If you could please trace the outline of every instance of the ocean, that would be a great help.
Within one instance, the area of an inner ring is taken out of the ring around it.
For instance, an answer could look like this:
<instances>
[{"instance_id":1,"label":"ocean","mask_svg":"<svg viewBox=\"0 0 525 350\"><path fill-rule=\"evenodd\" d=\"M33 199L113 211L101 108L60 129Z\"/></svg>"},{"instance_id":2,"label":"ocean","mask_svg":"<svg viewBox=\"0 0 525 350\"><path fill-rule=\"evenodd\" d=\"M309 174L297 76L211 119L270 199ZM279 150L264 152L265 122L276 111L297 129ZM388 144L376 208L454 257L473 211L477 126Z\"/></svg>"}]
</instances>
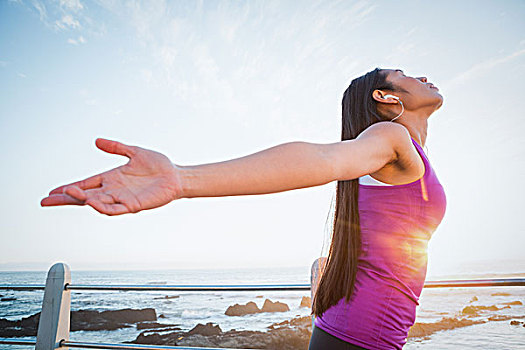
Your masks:
<instances>
[{"instance_id":1,"label":"ocean","mask_svg":"<svg viewBox=\"0 0 525 350\"><path fill-rule=\"evenodd\" d=\"M425 324L415 334L426 336L410 337L404 348L408 350L421 349L525 349L525 326L511 324L512 320L525 321L525 287L498 287L466 288L451 288L423 289L417 311L416 324ZM310 296L310 291L226 292L147 292L124 291L71 291L71 310L89 309L101 311L106 310L154 308L158 317L161 313L166 317L159 320L163 323L178 324L183 330L190 330L198 324L215 323L225 332L232 329L263 331L271 324L310 314L310 307L300 307L302 296ZM123 271L72 271L72 284L267 284L309 283L310 267L280 268L201 270ZM15 297L16 301L0 301L0 318L15 320L32 315L40 311L44 291L12 291L0 290L2 297ZM72 331L69 338L74 341L101 342L121 342L134 340L141 331L133 327L110 331ZM291 310L286 312L252 314L240 317L225 315L226 308L235 304L245 304L253 300L261 309L265 299L287 304ZM0 284L45 284L46 272L0 272ZM482 322L478 324L461 327L463 319ZM23 346L5 346L1 349L23 349ZM166 295L180 297L166 300ZM470 278L481 278L473 274Z\"/></svg>"}]
</instances>

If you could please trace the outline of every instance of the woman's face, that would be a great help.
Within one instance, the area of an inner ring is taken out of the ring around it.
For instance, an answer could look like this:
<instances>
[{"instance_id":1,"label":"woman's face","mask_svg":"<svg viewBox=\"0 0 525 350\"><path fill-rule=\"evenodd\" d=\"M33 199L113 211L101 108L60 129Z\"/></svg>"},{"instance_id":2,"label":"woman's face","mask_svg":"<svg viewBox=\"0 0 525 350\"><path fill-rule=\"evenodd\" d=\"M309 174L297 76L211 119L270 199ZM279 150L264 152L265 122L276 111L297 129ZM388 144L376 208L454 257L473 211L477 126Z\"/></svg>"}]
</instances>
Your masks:
<instances>
[{"instance_id":1,"label":"woman's face","mask_svg":"<svg viewBox=\"0 0 525 350\"><path fill-rule=\"evenodd\" d=\"M387 80L397 87L406 90L407 92L400 91L392 92L392 94L399 97L405 105L405 108L415 110L421 108L435 107L435 111L440 108L443 102L443 96L439 93L439 89L429 82L428 82L426 77L413 77L406 75L401 69L386 69L388 75Z\"/></svg>"}]
</instances>

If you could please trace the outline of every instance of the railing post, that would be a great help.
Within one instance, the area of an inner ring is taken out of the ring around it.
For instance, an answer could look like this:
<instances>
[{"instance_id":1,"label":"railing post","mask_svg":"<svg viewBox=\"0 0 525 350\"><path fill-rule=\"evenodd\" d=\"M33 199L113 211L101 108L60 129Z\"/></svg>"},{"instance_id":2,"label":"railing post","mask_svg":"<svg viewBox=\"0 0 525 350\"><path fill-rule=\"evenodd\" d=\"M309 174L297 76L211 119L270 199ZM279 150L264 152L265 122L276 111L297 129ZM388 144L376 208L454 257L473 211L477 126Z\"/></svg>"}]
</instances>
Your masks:
<instances>
[{"instance_id":1,"label":"railing post","mask_svg":"<svg viewBox=\"0 0 525 350\"><path fill-rule=\"evenodd\" d=\"M47 277L42 307L39 321L36 344L35 350L53 350L60 346L60 340L69 340L70 320L70 303L71 299L69 290L65 290L66 284L71 284L71 276L69 266L63 263L56 263L49 269Z\"/></svg>"},{"instance_id":2,"label":"railing post","mask_svg":"<svg viewBox=\"0 0 525 350\"><path fill-rule=\"evenodd\" d=\"M311 296L312 308L315 294L318 286L327 261L327 257L321 257L316 259L313 263L311 267L310 285L311 291ZM315 324L315 315L312 315L312 332Z\"/></svg>"}]
</instances>

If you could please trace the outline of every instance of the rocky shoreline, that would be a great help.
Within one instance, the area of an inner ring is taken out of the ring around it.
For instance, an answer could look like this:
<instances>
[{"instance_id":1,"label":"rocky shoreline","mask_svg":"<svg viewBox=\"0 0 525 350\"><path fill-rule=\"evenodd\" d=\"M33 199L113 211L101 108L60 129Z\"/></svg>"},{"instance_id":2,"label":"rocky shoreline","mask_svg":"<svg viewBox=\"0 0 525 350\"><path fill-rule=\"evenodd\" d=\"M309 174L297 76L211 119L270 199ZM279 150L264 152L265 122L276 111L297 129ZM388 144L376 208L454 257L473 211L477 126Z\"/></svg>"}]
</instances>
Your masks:
<instances>
[{"instance_id":1,"label":"rocky shoreline","mask_svg":"<svg viewBox=\"0 0 525 350\"><path fill-rule=\"evenodd\" d=\"M111 311L79 310L70 312L70 331L86 331L115 330L121 328L130 327L151 321L157 321L156 311L152 308L148 308L139 310L131 309L126 309ZM40 317L40 312L30 316L15 321L4 319L0 319L0 337L15 337L36 336Z\"/></svg>"},{"instance_id":2,"label":"rocky shoreline","mask_svg":"<svg viewBox=\"0 0 525 350\"><path fill-rule=\"evenodd\" d=\"M218 324L211 322L204 324L198 324L189 331L182 330L178 324L159 323L159 319L165 318L162 314L158 316L155 309L151 308L144 309L126 309L111 311L79 310L71 312L70 331L95 331L134 327L140 332L136 339L124 343L179 346L267 349L279 349L284 350L307 349L312 331L312 321L311 316L298 317L268 326L266 331L235 330L223 331ZM500 307L494 306L466 305L456 317L443 317L440 321L429 323L416 323L410 330L408 337L413 338L427 337L435 332L468 326L493 321L510 321L510 326L525 327L525 322L521 321L525 315L493 315L487 318L486 311L495 311L523 305L521 301L506 302ZM0 337L36 336L40 312L31 316L15 321L0 318ZM266 299L261 310L253 301L243 305L236 304L227 308L225 314L234 317L241 317L248 314L267 312L280 312L289 311L288 305ZM303 297L300 307L310 307L310 298Z\"/></svg>"},{"instance_id":3,"label":"rocky shoreline","mask_svg":"<svg viewBox=\"0 0 525 350\"><path fill-rule=\"evenodd\" d=\"M311 335L312 329L311 316L303 316L279 323L275 323L269 326L267 332L243 330L238 331L234 329L224 332L221 329L219 325L210 322L205 325L199 324L190 331L175 331L167 333L159 333L159 330L154 331L148 330L141 332L136 339L126 343L180 346L209 347L240 348L261 349L303 350L307 349Z\"/></svg>"},{"instance_id":4,"label":"rocky shoreline","mask_svg":"<svg viewBox=\"0 0 525 350\"><path fill-rule=\"evenodd\" d=\"M161 314L157 317L156 311L152 308L144 309L126 309L111 311L79 310L71 311L70 318L70 331L109 331L121 328L135 327L142 332L135 339L126 343L183 346L221 347L232 348L271 349L291 350L296 349L307 349L312 330L311 316L298 317L291 320L273 324L267 327L268 331L231 330L224 332L219 325L211 322L204 325L199 323L189 331L184 331L176 324L157 322L165 317ZM36 336L40 317L40 312L28 317L17 320L0 319L0 337L13 337ZM237 317L255 313L272 312L285 312L291 309L284 303L276 302L266 299L261 310L253 301L243 305L237 304L228 307L225 314L233 317ZM301 301L301 307L310 307L310 298L304 297Z\"/></svg>"}]
</instances>

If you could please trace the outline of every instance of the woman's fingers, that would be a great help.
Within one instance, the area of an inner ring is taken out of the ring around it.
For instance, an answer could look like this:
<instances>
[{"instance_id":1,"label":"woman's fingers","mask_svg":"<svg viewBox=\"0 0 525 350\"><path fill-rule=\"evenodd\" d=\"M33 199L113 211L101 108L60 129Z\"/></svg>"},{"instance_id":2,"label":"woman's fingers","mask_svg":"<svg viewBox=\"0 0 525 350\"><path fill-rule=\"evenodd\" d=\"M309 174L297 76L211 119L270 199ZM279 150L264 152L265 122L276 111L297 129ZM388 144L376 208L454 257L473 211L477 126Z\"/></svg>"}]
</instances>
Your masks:
<instances>
[{"instance_id":1,"label":"woman's fingers","mask_svg":"<svg viewBox=\"0 0 525 350\"><path fill-rule=\"evenodd\" d=\"M87 198L87 196L85 192L77 186L69 186L65 188L64 189L64 193L76 199L81 201L85 201Z\"/></svg>"},{"instance_id":2,"label":"woman's fingers","mask_svg":"<svg viewBox=\"0 0 525 350\"><path fill-rule=\"evenodd\" d=\"M79 205L88 205L92 207L100 213L108 215L119 215L132 212L119 198L116 194L110 193L98 188L93 189L83 190L76 186L70 186L65 188L65 193L52 194L41 200L41 206Z\"/></svg>"},{"instance_id":3,"label":"woman's fingers","mask_svg":"<svg viewBox=\"0 0 525 350\"><path fill-rule=\"evenodd\" d=\"M50 206L71 205L85 205L84 201L80 200L77 199L66 194L54 194L47 197L46 197L41 200L41 206Z\"/></svg>"},{"instance_id":4,"label":"woman's fingers","mask_svg":"<svg viewBox=\"0 0 525 350\"><path fill-rule=\"evenodd\" d=\"M104 203L103 200L97 199L89 199L85 202L76 199L68 195L64 194L58 194L56 195L52 195L45 198L41 200L41 206L49 206L72 205L88 205L92 207L100 213L108 215L119 215L127 213L131 213L125 205L118 203Z\"/></svg>"},{"instance_id":5,"label":"woman's fingers","mask_svg":"<svg viewBox=\"0 0 525 350\"><path fill-rule=\"evenodd\" d=\"M65 188L63 193L54 194L50 195L42 200L41 203L42 206L52 206L73 204L76 205L85 205L89 201L95 201L100 202L106 204L111 204L118 203L112 195L99 188L83 190L76 186L70 186Z\"/></svg>"},{"instance_id":6,"label":"woman's fingers","mask_svg":"<svg viewBox=\"0 0 525 350\"><path fill-rule=\"evenodd\" d=\"M132 146L129 146L117 141L109 140L101 138L97 138L96 141L96 146L100 149L104 151L109 153L121 155L130 158L136 153L136 147Z\"/></svg>"},{"instance_id":7,"label":"woman's fingers","mask_svg":"<svg viewBox=\"0 0 525 350\"><path fill-rule=\"evenodd\" d=\"M101 138L97 138L96 141L96 146L100 149L106 152L125 156L131 159L131 157L135 155L138 147L126 145L117 141L109 140ZM58 194L63 193L66 187L73 186L77 186L83 190L95 188L100 187L102 183L102 175L106 173L102 173L88 178L83 180L60 186L50 191L49 194Z\"/></svg>"},{"instance_id":8,"label":"woman's fingers","mask_svg":"<svg viewBox=\"0 0 525 350\"><path fill-rule=\"evenodd\" d=\"M70 186L76 186L83 190L96 188L101 186L102 184L102 174L98 174L89 178L79 181L64 185L58 187L50 191L49 194L59 194L63 193L66 188Z\"/></svg>"},{"instance_id":9,"label":"woman's fingers","mask_svg":"<svg viewBox=\"0 0 525 350\"><path fill-rule=\"evenodd\" d=\"M118 215L126 213L136 212L141 210L141 205L138 199L133 197L129 197L126 193L122 193L119 189L126 186L126 181L122 177L123 175L119 167L109 171L87 178L83 180L60 186L50 191L48 196L41 201L41 206L76 205L89 205L99 212L108 215ZM131 161L140 149L140 147L126 145L121 142L100 138L96 139L96 146L103 151L128 157ZM115 188L119 191L114 192ZM127 164L124 168L128 168Z\"/></svg>"},{"instance_id":10,"label":"woman's fingers","mask_svg":"<svg viewBox=\"0 0 525 350\"><path fill-rule=\"evenodd\" d=\"M87 203L86 204L92 207L97 211L100 213L108 215L122 215L120 214L130 213L130 212L126 206L122 204L118 203L109 204L96 200L89 200L85 202Z\"/></svg>"}]
</instances>

